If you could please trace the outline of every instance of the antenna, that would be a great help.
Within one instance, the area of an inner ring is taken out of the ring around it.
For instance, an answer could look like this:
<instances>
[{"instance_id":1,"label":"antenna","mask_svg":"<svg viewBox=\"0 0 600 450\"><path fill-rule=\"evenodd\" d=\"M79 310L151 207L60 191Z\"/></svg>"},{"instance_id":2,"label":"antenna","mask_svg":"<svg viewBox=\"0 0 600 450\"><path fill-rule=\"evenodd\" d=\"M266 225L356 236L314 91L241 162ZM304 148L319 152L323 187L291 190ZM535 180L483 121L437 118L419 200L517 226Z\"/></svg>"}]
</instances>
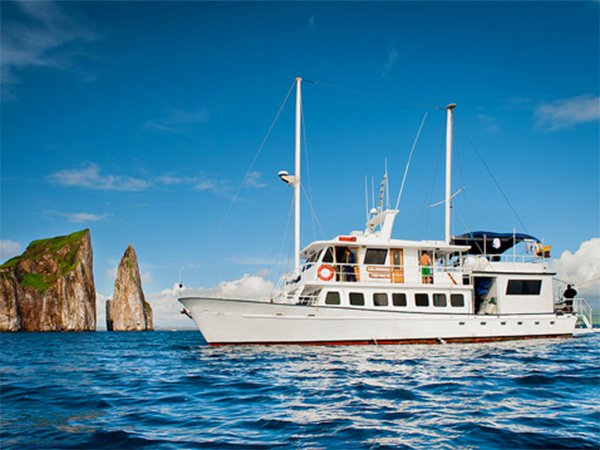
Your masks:
<instances>
[{"instance_id":1,"label":"antenna","mask_svg":"<svg viewBox=\"0 0 600 450\"><path fill-rule=\"evenodd\" d=\"M366 219L368 222L369 218L369 214L368 195L368 178L369 177L365 176L365 184L364 182L365 188L365 207Z\"/></svg>"},{"instance_id":2,"label":"antenna","mask_svg":"<svg viewBox=\"0 0 600 450\"><path fill-rule=\"evenodd\" d=\"M385 185L386 203L386 209L389 209L390 204L389 203L389 181L388 172L387 157L384 159L385 173L384 177L386 181Z\"/></svg>"},{"instance_id":3,"label":"antenna","mask_svg":"<svg viewBox=\"0 0 600 450\"><path fill-rule=\"evenodd\" d=\"M426 119L428 115L426 111L422 120L412 146L407 163L403 177L400 189L395 207L396 210L398 210L400 202L403 192L408 173L413 155L419 138Z\"/></svg>"},{"instance_id":4,"label":"antenna","mask_svg":"<svg viewBox=\"0 0 600 450\"><path fill-rule=\"evenodd\" d=\"M374 177L371 177L371 202L372 208L370 209L375 209L375 202L374 185Z\"/></svg>"}]
</instances>

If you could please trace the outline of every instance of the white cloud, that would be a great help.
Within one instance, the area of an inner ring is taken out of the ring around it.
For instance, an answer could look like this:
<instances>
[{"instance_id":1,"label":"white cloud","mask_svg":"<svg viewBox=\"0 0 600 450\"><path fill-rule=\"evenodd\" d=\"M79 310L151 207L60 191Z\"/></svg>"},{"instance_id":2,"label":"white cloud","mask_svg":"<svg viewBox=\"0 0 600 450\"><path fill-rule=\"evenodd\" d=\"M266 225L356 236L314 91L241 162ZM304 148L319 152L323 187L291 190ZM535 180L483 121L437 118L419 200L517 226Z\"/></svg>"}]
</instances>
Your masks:
<instances>
[{"instance_id":1,"label":"white cloud","mask_svg":"<svg viewBox=\"0 0 600 450\"><path fill-rule=\"evenodd\" d=\"M537 106L534 113L537 126L554 130L566 128L570 128L581 123L592 122L600 120L600 97L589 94L571 98L557 100L549 103L545 103Z\"/></svg>"},{"instance_id":2,"label":"white cloud","mask_svg":"<svg viewBox=\"0 0 600 450\"><path fill-rule=\"evenodd\" d=\"M96 190L137 191L141 191L150 187L150 182L142 179L125 176L115 175L106 175L101 173L98 164L89 164L79 169L66 169L55 172L48 176L48 180L53 183L68 187L81 187Z\"/></svg>"},{"instance_id":3,"label":"white cloud","mask_svg":"<svg viewBox=\"0 0 600 450\"><path fill-rule=\"evenodd\" d=\"M143 272L145 273L141 273L140 278L141 276L141 281L143 285L150 284L152 283L153 279L151 272Z\"/></svg>"},{"instance_id":4,"label":"white cloud","mask_svg":"<svg viewBox=\"0 0 600 450\"><path fill-rule=\"evenodd\" d=\"M563 252L560 258L553 260L552 265L552 269L557 272L557 277L566 282L574 285L580 296L597 299L600 298L600 238L593 238L583 242L575 253L568 251Z\"/></svg>"},{"instance_id":5,"label":"white cloud","mask_svg":"<svg viewBox=\"0 0 600 450\"><path fill-rule=\"evenodd\" d=\"M3 261L18 255L21 253L21 245L19 242L10 240L0 240L0 260Z\"/></svg>"},{"instance_id":6,"label":"white cloud","mask_svg":"<svg viewBox=\"0 0 600 450\"><path fill-rule=\"evenodd\" d=\"M253 188L257 189L264 188L268 185L261 181L262 173L257 171L250 171L246 176L244 183L245 188Z\"/></svg>"},{"instance_id":7,"label":"white cloud","mask_svg":"<svg viewBox=\"0 0 600 450\"><path fill-rule=\"evenodd\" d=\"M82 51L76 52L76 47L83 43L99 39L98 35L66 13L56 2L46 2L20 1L9 5L4 3L3 8L13 8L15 13L10 19L3 18L2 43L0 50L2 90L5 98L14 98L10 89L20 82L19 71L33 67L42 67L65 70L72 70L77 59L81 57ZM82 73L85 77L89 79L89 74Z\"/></svg>"},{"instance_id":8,"label":"white cloud","mask_svg":"<svg viewBox=\"0 0 600 450\"><path fill-rule=\"evenodd\" d=\"M395 64L399 57L399 54L395 48L392 48L388 54L388 56L382 72L383 76L387 76L388 75Z\"/></svg>"},{"instance_id":9,"label":"white cloud","mask_svg":"<svg viewBox=\"0 0 600 450\"><path fill-rule=\"evenodd\" d=\"M312 30L313 29L316 27L316 19L314 15L315 14L311 15L308 21L309 26Z\"/></svg>"},{"instance_id":10,"label":"white cloud","mask_svg":"<svg viewBox=\"0 0 600 450\"><path fill-rule=\"evenodd\" d=\"M213 288L202 288L184 287L180 289L177 284L158 293L147 295L146 299L151 305L154 312L154 322L156 327L163 328L195 328L194 323L188 318L180 313L183 307L176 299L182 297L199 296L221 298L264 300L269 298L273 290L273 283L260 276L246 274L237 280L223 282Z\"/></svg>"},{"instance_id":11,"label":"white cloud","mask_svg":"<svg viewBox=\"0 0 600 450\"><path fill-rule=\"evenodd\" d=\"M106 305L105 307L106 302L110 297L102 294L96 291L96 318L97 330L106 330Z\"/></svg>"},{"instance_id":12,"label":"white cloud","mask_svg":"<svg viewBox=\"0 0 600 450\"><path fill-rule=\"evenodd\" d=\"M82 213L84 212L76 213L67 213L56 211L48 211L44 214L48 215L62 217L67 218L69 222L78 223L93 222L106 220L108 218L108 214L102 214Z\"/></svg>"},{"instance_id":13,"label":"white cloud","mask_svg":"<svg viewBox=\"0 0 600 450\"><path fill-rule=\"evenodd\" d=\"M106 277L110 279L112 281L116 280L118 269L117 267L113 267L106 270L105 273Z\"/></svg>"},{"instance_id":14,"label":"white cloud","mask_svg":"<svg viewBox=\"0 0 600 450\"><path fill-rule=\"evenodd\" d=\"M165 118L148 121L145 125L147 128L151 128L163 131L174 132L180 132L183 126L206 123L210 117L210 112L206 109L199 109L195 111L186 111L179 109L173 109Z\"/></svg>"}]
</instances>

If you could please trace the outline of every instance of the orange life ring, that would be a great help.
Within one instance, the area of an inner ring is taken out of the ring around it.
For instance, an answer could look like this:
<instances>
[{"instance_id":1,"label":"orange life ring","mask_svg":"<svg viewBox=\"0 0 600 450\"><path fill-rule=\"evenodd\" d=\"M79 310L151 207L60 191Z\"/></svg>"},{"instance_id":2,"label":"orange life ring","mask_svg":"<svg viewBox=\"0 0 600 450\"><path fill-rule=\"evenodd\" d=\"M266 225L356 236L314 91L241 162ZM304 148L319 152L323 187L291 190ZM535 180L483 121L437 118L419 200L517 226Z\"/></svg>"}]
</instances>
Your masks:
<instances>
[{"instance_id":1,"label":"orange life ring","mask_svg":"<svg viewBox=\"0 0 600 450\"><path fill-rule=\"evenodd\" d=\"M317 272L318 278L324 281L328 281L332 279L335 273L334 268L330 265L326 264L320 266ZM328 271L328 275L327 272L323 274L323 271Z\"/></svg>"}]
</instances>

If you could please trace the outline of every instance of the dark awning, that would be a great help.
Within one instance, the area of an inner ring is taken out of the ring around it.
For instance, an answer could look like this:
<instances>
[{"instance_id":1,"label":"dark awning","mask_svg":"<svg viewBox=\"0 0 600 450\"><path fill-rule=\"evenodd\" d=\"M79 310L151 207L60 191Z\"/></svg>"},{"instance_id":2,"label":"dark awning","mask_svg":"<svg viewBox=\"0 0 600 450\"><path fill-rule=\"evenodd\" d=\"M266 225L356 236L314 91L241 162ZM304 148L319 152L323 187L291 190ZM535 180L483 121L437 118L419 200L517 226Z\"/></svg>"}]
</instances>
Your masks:
<instances>
[{"instance_id":1,"label":"dark awning","mask_svg":"<svg viewBox=\"0 0 600 450\"><path fill-rule=\"evenodd\" d=\"M541 242L535 236L522 233L502 233L483 231L476 231L453 237L452 244L457 245L467 245L471 247L466 253L476 255L483 254L494 255L498 255L503 253L517 244L524 241L531 241L536 243Z\"/></svg>"}]
</instances>

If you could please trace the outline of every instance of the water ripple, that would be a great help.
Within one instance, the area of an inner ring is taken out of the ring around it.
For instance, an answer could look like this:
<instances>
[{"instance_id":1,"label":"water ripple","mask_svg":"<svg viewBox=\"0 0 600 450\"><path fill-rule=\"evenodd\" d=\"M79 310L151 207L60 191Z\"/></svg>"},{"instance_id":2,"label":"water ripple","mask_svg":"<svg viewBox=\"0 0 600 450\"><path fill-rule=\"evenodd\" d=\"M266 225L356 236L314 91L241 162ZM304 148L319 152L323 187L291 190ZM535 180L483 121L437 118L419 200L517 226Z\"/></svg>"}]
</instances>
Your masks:
<instances>
[{"instance_id":1,"label":"water ripple","mask_svg":"<svg viewBox=\"0 0 600 450\"><path fill-rule=\"evenodd\" d=\"M155 448L159 449L200 448L411 448L600 448L600 336L596 334L568 340L547 340L476 345L329 347L205 347L198 332L156 332L152 333L102 333L2 334L0 445L3 449L40 448Z\"/></svg>"}]
</instances>

